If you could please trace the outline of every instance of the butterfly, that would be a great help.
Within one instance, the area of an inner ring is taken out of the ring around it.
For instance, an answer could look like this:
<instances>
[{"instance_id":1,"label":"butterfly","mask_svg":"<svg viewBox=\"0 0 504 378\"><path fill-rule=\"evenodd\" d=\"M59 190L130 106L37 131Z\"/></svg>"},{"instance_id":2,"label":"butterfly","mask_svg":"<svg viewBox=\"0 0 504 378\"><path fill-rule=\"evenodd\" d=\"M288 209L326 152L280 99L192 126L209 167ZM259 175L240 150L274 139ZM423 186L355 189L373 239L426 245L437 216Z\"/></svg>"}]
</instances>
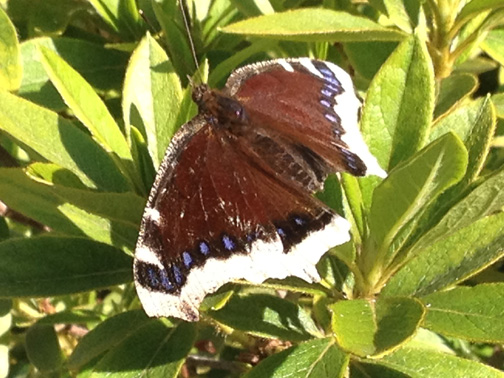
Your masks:
<instances>
[{"instance_id":1,"label":"butterfly","mask_svg":"<svg viewBox=\"0 0 504 378\"><path fill-rule=\"evenodd\" d=\"M322 189L327 175L337 172L348 172L356 176L372 174L382 177L387 176L364 142L358 127L361 103L355 93L351 77L334 63L306 58L272 60L248 65L233 72L222 91L211 89L204 84L193 87L193 98L200 112L176 133L167 149L148 199L135 252L134 267L135 285L144 309L149 316L171 316L190 321L199 320L199 306L205 296L229 281L241 279L259 284L269 278L296 276L312 283L320 279L315 265L326 251L349 240L349 222L311 195Z\"/></svg>"}]
</instances>

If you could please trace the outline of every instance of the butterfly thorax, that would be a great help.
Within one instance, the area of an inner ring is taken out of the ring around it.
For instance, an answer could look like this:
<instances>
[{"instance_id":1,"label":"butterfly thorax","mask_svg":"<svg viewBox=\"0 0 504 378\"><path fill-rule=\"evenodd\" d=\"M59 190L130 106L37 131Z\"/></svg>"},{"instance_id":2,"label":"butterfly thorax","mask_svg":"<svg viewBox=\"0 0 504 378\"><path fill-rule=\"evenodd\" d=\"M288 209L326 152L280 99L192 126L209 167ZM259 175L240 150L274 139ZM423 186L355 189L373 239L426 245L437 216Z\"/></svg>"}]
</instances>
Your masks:
<instances>
[{"instance_id":1,"label":"butterfly thorax","mask_svg":"<svg viewBox=\"0 0 504 378\"><path fill-rule=\"evenodd\" d=\"M225 95L219 91L210 89L207 84L200 84L193 89L192 97L194 102L198 105L199 114L202 114L211 125L217 128L227 128L234 125L239 125L248 124L248 116L243 106L237 100Z\"/></svg>"}]
</instances>

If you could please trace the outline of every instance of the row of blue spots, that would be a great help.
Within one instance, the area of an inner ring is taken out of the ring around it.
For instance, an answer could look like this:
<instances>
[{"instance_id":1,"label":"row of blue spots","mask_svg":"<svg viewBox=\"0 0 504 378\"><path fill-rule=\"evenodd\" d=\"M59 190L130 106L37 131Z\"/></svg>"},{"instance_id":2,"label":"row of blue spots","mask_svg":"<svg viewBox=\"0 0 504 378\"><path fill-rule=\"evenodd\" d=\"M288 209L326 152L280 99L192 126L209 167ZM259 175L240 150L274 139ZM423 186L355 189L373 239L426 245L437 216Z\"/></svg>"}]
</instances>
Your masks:
<instances>
[{"instance_id":1,"label":"row of blue spots","mask_svg":"<svg viewBox=\"0 0 504 378\"><path fill-rule=\"evenodd\" d=\"M346 165L354 171L361 171L362 169L363 168L358 165L363 165L362 160L361 162L360 158L350 151L347 150L343 148L339 149L345 157L345 159Z\"/></svg>"},{"instance_id":2,"label":"row of blue spots","mask_svg":"<svg viewBox=\"0 0 504 378\"><path fill-rule=\"evenodd\" d=\"M335 125L339 126L341 124L341 120L339 116L334 112L333 105L335 102L335 98L338 94L342 93L342 89L341 84L336 77L333 71L326 67L325 63L319 62L315 62L314 65L324 77L324 83L320 92L322 97L319 101L322 106L328 110L324 113L324 117L330 122ZM338 136L340 136L342 132L339 127L333 127L333 132Z\"/></svg>"},{"instance_id":3,"label":"row of blue spots","mask_svg":"<svg viewBox=\"0 0 504 378\"><path fill-rule=\"evenodd\" d=\"M324 76L325 82L325 88L329 91L337 92L335 94L341 93L342 89L341 87L341 83L339 81L336 77L334 72L326 66L326 64L322 62L314 62L315 67L317 68L320 73Z\"/></svg>"}]
</instances>

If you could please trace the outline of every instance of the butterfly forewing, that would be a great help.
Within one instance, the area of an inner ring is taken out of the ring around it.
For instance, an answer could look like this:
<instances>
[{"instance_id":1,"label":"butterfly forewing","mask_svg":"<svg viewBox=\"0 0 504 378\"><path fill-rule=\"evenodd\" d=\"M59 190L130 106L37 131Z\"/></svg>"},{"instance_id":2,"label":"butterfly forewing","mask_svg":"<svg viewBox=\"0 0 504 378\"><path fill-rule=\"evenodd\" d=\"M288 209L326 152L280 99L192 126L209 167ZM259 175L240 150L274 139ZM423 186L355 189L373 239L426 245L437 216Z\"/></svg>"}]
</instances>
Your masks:
<instances>
[{"instance_id":1,"label":"butterfly forewing","mask_svg":"<svg viewBox=\"0 0 504 378\"><path fill-rule=\"evenodd\" d=\"M364 142L358 128L358 121L361 104L355 93L351 79L347 73L332 63L304 58L262 62L241 68L231 75L226 86L227 92L238 99L245 106L253 124L271 128L291 138L294 142L302 144L322 157L336 171L346 171L355 175L375 174L382 177L386 176Z\"/></svg>"},{"instance_id":2,"label":"butterfly forewing","mask_svg":"<svg viewBox=\"0 0 504 378\"><path fill-rule=\"evenodd\" d=\"M206 125L181 144L183 150L169 154L178 156L176 164L169 164L163 175L171 179L158 181L165 184L154 189L148 204L142 227L143 232L138 242L135 263L135 280L144 308L150 316L174 316L188 320L197 320L199 303L205 296L230 280L243 278L258 284L268 278L283 278L293 274L309 281L318 280L315 265L326 250L349 239L347 222L307 194L301 195L243 159L226 138Z\"/></svg>"}]
</instances>

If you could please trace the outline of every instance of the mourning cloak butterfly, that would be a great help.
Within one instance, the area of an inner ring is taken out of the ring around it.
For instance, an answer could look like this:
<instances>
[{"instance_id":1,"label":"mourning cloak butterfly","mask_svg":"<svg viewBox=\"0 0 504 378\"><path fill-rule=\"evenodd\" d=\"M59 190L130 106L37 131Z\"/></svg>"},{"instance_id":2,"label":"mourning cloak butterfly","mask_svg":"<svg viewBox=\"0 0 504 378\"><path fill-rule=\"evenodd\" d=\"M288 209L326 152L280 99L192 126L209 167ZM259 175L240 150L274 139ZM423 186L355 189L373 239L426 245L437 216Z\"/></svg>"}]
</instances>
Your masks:
<instances>
[{"instance_id":1,"label":"mourning cloak butterfly","mask_svg":"<svg viewBox=\"0 0 504 378\"><path fill-rule=\"evenodd\" d=\"M326 251L349 240L349 223L311 195L322 188L328 173L345 171L357 176L373 174L383 177L387 176L368 149L359 132L358 121L361 103L356 96L350 76L332 63L307 58L275 60L249 65L233 72L222 91L211 90L205 85L194 87L193 98L199 108L199 114L181 128L173 138L158 172L146 206L135 254L134 273L136 288L144 308L149 316L172 316L191 321L199 320L198 308L205 295L215 291L226 282L243 278L256 284L270 278L299 277L310 282L320 280L315 265Z\"/></svg>"}]
</instances>

